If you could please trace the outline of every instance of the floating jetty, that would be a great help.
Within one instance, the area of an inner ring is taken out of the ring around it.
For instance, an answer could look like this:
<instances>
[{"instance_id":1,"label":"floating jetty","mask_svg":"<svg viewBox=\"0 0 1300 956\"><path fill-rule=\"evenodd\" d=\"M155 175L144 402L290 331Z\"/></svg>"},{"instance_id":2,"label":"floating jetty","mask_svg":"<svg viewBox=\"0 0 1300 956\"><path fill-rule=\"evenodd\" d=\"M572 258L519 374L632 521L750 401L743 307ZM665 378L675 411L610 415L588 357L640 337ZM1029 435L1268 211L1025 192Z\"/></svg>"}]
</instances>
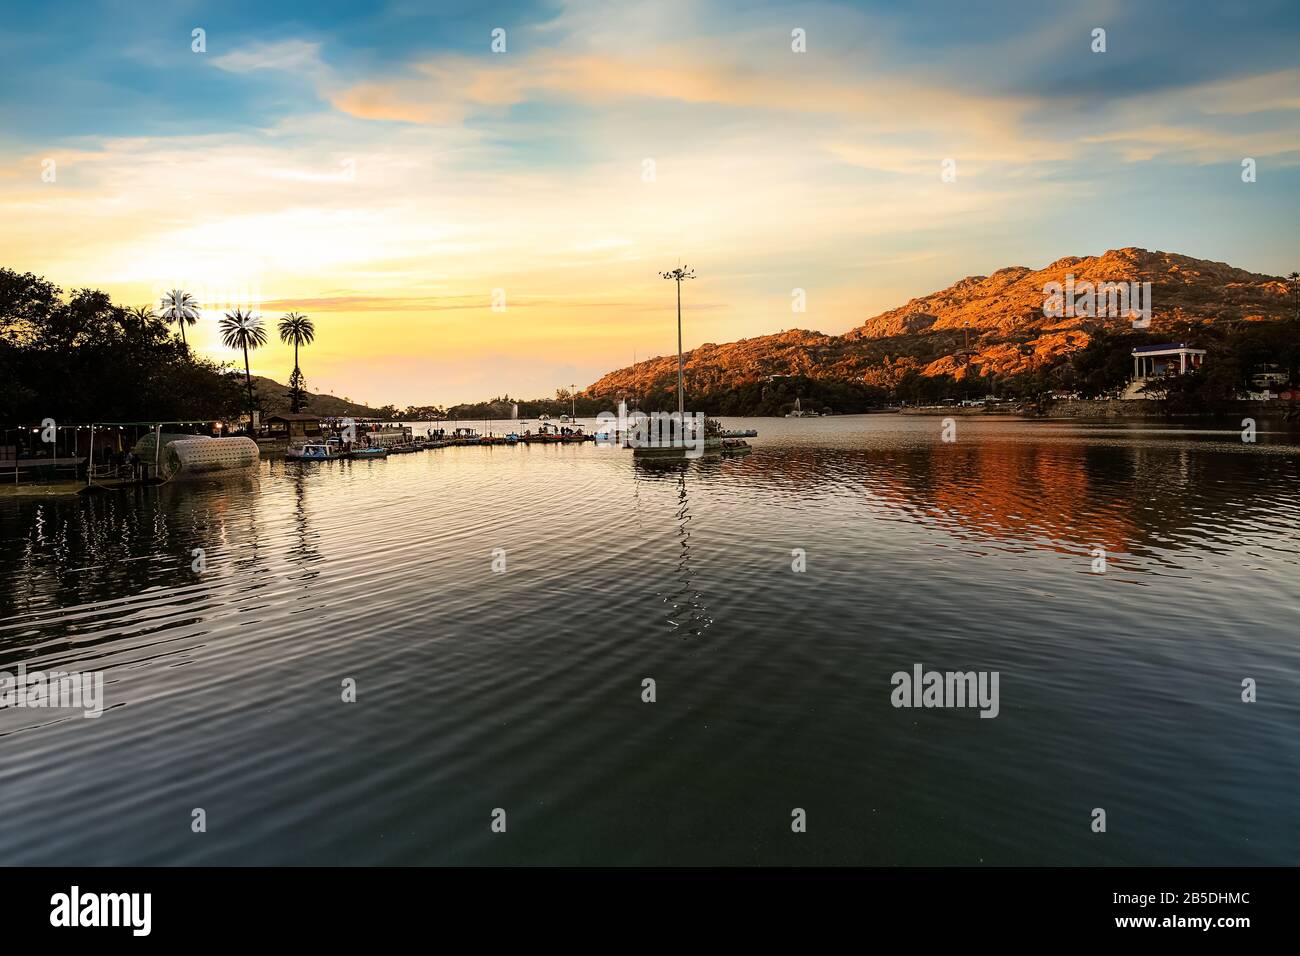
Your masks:
<instances>
[{"instance_id":1,"label":"floating jetty","mask_svg":"<svg viewBox=\"0 0 1300 956\"><path fill-rule=\"evenodd\" d=\"M684 447L638 447L628 442L628 436L614 431L588 433L582 425L563 425L541 420L539 430L527 429L500 434L484 434L474 427L460 426L447 431L441 428L428 430L425 437L418 437L408 425L358 426L355 442L344 442L341 433L314 439L316 443L337 449L339 453L326 458L294 453L299 450L293 442L289 445L286 460L332 460L336 457L355 459L378 459L449 447L478 446L498 446L603 443L632 448L638 457L659 458L683 457L690 449ZM722 431L704 438L695 453L709 456L747 454L753 449L742 439L757 436L756 429Z\"/></svg>"},{"instance_id":2,"label":"floating jetty","mask_svg":"<svg viewBox=\"0 0 1300 956\"><path fill-rule=\"evenodd\" d=\"M356 425L355 440L345 442L343 431L333 434L330 428L312 430L309 436L287 441L284 453L286 460L321 461L341 458L360 459L379 459L392 455L402 455L447 447L531 444L573 444L597 441L597 435L586 433L581 426L559 426L544 421L539 431L510 432L504 435L480 434L476 428L461 426L448 433L441 429L428 431L427 437L417 437L409 425Z\"/></svg>"},{"instance_id":3,"label":"floating jetty","mask_svg":"<svg viewBox=\"0 0 1300 956\"><path fill-rule=\"evenodd\" d=\"M627 448L628 436L616 430L589 432L575 421L562 424L539 418L535 432L524 420L510 423L514 430L504 434L481 434L473 427L430 428L421 436L409 424L328 418L302 413L271 416L270 427L252 436L220 436L226 424L214 421L134 422L59 425L43 423L0 429L0 481L8 496L20 494L66 494L112 490L257 472L263 457L282 457L287 461L324 462L345 459L375 459L464 445L498 446L600 443ZM716 455L724 441L757 436L755 429L723 431L705 440L703 453ZM680 456L681 449L641 450L639 454ZM733 454L745 454L737 445Z\"/></svg>"},{"instance_id":4,"label":"floating jetty","mask_svg":"<svg viewBox=\"0 0 1300 956\"><path fill-rule=\"evenodd\" d=\"M528 444L536 443L543 444L570 443L579 443L596 440L596 435L592 434L579 433L575 434L542 434L519 436L518 441Z\"/></svg>"}]
</instances>

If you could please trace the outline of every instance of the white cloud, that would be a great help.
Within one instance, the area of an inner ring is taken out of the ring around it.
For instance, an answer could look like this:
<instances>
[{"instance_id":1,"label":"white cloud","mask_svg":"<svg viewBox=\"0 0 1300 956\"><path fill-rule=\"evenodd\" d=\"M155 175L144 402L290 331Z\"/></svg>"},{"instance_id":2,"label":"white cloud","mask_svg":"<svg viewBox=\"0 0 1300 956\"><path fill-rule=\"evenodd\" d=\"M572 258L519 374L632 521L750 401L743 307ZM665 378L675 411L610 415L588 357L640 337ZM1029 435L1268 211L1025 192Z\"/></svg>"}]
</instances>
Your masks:
<instances>
[{"instance_id":1,"label":"white cloud","mask_svg":"<svg viewBox=\"0 0 1300 956\"><path fill-rule=\"evenodd\" d=\"M236 73L246 73L261 70L277 70L304 73L316 76L325 76L327 70L320 56L320 44L298 39L251 45L212 57L211 63L220 69Z\"/></svg>"}]
</instances>

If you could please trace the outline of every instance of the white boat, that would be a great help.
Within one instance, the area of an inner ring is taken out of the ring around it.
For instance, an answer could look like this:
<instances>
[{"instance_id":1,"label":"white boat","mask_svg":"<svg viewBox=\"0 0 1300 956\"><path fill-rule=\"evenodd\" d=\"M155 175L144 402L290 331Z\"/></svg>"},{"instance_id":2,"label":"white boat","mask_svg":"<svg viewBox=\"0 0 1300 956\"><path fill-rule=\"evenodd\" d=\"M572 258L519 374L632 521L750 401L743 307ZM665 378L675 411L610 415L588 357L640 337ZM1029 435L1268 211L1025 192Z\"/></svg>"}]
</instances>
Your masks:
<instances>
[{"instance_id":1,"label":"white boat","mask_svg":"<svg viewBox=\"0 0 1300 956\"><path fill-rule=\"evenodd\" d=\"M286 451L285 459L292 460L315 461L337 460L345 457L342 449L337 446L326 443L310 443L301 445L292 445Z\"/></svg>"}]
</instances>

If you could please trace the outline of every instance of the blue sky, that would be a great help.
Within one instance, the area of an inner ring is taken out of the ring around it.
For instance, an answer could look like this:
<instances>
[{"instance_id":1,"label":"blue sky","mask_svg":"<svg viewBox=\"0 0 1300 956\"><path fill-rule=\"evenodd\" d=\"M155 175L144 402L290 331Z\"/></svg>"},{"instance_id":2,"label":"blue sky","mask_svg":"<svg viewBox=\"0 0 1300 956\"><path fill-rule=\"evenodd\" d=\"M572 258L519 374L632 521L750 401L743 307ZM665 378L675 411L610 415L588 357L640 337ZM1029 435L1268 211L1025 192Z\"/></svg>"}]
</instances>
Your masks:
<instances>
[{"instance_id":1,"label":"blue sky","mask_svg":"<svg viewBox=\"0 0 1300 956\"><path fill-rule=\"evenodd\" d=\"M98 285L134 303L177 281L208 290L215 309L244 293L273 309L296 303L331 331L314 348L311 384L375 401L455 400L504 391L541 394L673 347L654 272L683 258L698 265L686 345L804 327L834 332L968 275L1132 245L1178 252L1278 275L1300 266L1300 5L1293 3L628 3L584 1L534 4L298 2L1 4L8 29L0 36L0 198L7 225L0 261L70 286ZM258 355L262 372L284 376L274 347ZM791 289L807 289L808 312L791 314ZM506 29L507 53L490 52L491 30ZM1241 182L1242 158L1256 159L1257 182ZM940 182L940 162L955 159L957 181ZM1091 52L1093 28L1106 29L1106 53ZM807 52L790 50L793 28L806 30ZM193 28L206 30L206 53L191 52ZM492 289L505 289L508 309L490 310ZM219 356L214 334L198 332L198 344ZM40 179L45 160L57 164L57 181Z\"/></svg>"}]
</instances>

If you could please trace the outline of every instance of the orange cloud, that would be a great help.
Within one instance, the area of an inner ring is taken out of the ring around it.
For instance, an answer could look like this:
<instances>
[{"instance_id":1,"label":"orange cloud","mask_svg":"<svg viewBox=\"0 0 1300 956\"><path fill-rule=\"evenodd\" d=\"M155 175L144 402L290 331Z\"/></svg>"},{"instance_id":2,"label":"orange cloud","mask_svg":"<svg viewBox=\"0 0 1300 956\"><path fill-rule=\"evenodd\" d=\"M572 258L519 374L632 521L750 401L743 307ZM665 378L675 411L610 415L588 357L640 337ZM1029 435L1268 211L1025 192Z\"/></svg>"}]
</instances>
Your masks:
<instances>
[{"instance_id":1,"label":"orange cloud","mask_svg":"<svg viewBox=\"0 0 1300 956\"><path fill-rule=\"evenodd\" d=\"M331 101L333 106L345 113L363 119L407 122L412 123L431 123L454 119L460 113L448 104L412 96L399 86L377 82L367 82L350 87L334 95Z\"/></svg>"},{"instance_id":2,"label":"orange cloud","mask_svg":"<svg viewBox=\"0 0 1300 956\"><path fill-rule=\"evenodd\" d=\"M716 51L658 50L632 57L566 53L547 49L527 56L482 59L450 55L416 65L419 78L402 77L359 84L332 92L330 102L343 112L366 119L390 119L416 123L441 122L477 107L507 106L544 96L567 98L588 103L606 103L629 98L665 99L749 109L836 116L893 128L935 128L939 123L987 135L1014 138L1014 123L1039 103L1030 96L977 96L949 86L895 76L867 75L850 66L833 64L819 72L774 69L762 71L740 63L718 62Z\"/></svg>"}]
</instances>

